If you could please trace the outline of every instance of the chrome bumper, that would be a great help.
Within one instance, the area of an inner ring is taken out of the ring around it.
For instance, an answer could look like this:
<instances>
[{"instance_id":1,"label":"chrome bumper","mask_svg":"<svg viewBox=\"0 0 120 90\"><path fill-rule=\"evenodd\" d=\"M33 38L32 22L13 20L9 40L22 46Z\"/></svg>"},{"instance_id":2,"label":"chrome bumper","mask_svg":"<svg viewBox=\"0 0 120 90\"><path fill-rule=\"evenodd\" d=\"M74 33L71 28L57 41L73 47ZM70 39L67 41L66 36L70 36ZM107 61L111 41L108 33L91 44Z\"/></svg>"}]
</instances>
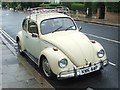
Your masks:
<instances>
[{"instance_id":1,"label":"chrome bumper","mask_svg":"<svg viewBox=\"0 0 120 90\"><path fill-rule=\"evenodd\" d=\"M65 79L73 77L77 77L85 74L83 74L84 71L86 75L87 74L92 72L97 71L104 68L104 67L108 65L108 60L106 59L107 60L102 61L104 60L99 60L101 61L93 65L89 65L82 67L78 67L74 66L72 69L63 71L58 74L60 75L57 75L57 78L58 80ZM96 65L97 66L98 63L98 67L95 68L95 67L94 67L92 71L89 71L85 70L82 72L80 71L86 68L95 66ZM68 74L65 74L66 73Z\"/></svg>"}]
</instances>

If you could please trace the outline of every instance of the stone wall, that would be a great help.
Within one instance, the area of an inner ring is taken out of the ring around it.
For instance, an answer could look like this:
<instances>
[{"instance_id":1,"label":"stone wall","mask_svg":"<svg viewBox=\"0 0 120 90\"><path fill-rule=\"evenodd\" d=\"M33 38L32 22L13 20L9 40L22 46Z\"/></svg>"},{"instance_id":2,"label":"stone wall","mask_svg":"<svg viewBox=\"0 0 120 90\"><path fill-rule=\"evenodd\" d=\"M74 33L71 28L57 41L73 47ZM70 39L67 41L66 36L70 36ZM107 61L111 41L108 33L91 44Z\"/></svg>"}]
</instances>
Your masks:
<instances>
[{"instance_id":1,"label":"stone wall","mask_svg":"<svg viewBox=\"0 0 120 90\"><path fill-rule=\"evenodd\" d=\"M105 19L104 17L105 20L113 22L118 23L119 20L120 22L120 13L108 12L105 6ZM100 8L97 9L96 18L99 18L99 12L100 14L99 9Z\"/></svg>"}]
</instances>

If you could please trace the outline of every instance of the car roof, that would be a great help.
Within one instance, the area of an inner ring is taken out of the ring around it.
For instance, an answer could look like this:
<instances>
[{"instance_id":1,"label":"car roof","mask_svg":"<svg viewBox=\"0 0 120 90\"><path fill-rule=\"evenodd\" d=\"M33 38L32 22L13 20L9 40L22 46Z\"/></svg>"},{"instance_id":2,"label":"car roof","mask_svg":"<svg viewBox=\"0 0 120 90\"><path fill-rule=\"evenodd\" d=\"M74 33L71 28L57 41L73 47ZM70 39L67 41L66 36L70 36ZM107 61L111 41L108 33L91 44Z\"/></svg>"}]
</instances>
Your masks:
<instances>
[{"instance_id":1,"label":"car roof","mask_svg":"<svg viewBox=\"0 0 120 90\"><path fill-rule=\"evenodd\" d=\"M69 16L61 13L55 12L45 12L41 13L38 13L32 14L29 16L26 17L29 18L33 20L34 21L40 22L46 19L54 18L61 17L69 17Z\"/></svg>"}]
</instances>

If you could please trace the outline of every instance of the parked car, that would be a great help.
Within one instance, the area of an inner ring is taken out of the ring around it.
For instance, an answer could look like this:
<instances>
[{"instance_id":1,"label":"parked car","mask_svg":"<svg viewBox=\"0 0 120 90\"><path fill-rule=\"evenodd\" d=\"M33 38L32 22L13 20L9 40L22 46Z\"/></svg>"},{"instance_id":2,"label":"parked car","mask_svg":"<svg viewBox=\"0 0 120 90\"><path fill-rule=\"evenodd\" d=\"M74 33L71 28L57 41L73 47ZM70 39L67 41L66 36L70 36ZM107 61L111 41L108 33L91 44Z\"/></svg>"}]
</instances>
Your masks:
<instances>
[{"instance_id":1,"label":"parked car","mask_svg":"<svg viewBox=\"0 0 120 90\"><path fill-rule=\"evenodd\" d=\"M40 69L41 67L44 73L47 77L52 78L56 77L59 79L64 79L68 78L75 77L93 72L103 69L107 64L108 62L105 50L101 44L94 40L89 40L89 39L85 34L80 31L81 28L78 28L74 20L69 16L61 13L53 12L45 12L41 13L35 13L28 16L23 20L22 26L23 30L19 31L17 35L16 36L16 41L18 44L19 53L25 53L30 57L33 62L37 64Z\"/></svg>"},{"instance_id":2,"label":"parked car","mask_svg":"<svg viewBox=\"0 0 120 90\"><path fill-rule=\"evenodd\" d=\"M69 8L64 6L56 6L55 8L57 12L66 14L70 12Z\"/></svg>"}]
</instances>

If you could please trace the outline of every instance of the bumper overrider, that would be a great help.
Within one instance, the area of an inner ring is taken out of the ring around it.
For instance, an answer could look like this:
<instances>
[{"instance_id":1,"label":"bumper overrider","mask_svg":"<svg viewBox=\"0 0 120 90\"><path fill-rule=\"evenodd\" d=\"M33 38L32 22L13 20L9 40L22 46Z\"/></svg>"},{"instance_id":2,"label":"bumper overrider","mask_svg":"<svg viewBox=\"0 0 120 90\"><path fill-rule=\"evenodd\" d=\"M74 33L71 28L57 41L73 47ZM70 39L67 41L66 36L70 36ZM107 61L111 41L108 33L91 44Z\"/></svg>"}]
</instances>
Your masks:
<instances>
[{"instance_id":1,"label":"bumper overrider","mask_svg":"<svg viewBox=\"0 0 120 90\"><path fill-rule=\"evenodd\" d=\"M108 65L108 59L104 60L99 60L101 61L92 65L91 64L81 67L77 67L75 66L71 69L60 72L57 76L58 80L63 79L71 78L72 77L76 77L86 74L96 71L97 71L104 68L104 67Z\"/></svg>"}]
</instances>

